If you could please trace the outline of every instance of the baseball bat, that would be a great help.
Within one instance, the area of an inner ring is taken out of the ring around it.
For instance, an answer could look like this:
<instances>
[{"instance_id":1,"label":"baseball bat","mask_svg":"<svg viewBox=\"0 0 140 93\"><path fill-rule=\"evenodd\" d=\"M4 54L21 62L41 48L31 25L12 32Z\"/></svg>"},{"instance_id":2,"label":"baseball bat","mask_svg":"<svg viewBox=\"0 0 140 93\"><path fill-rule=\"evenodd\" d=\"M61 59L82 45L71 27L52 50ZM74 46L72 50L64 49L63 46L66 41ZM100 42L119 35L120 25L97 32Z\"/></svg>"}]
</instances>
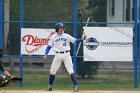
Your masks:
<instances>
[{"instance_id":1,"label":"baseball bat","mask_svg":"<svg viewBox=\"0 0 140 93\"><path fill-rule=\"evenodd\" d=\"M80 8L78 9L79 15L79 16L81 23L83 31L83 35L81 36L85 35L85 33L83 27L84 27L83 23L83 19L82 14ZM86 26L86 28L90 19L90 17L92 10L94 7L93 7L95 4L96 0L93 0L92 3L91 9L90 9L89 13L89 17L87 19ZM76 55L77 57L81 44L80 42L77 50Z\"/></svg>"},{"instance_id":2,"label":"baseball bat","mask_svg":"<svg viewBox=\"0 0 140 93\"><path fill-rule=\"evenodd\" d=\"M84 27L83 23L83 19L82 14L80 9L79 7L78 11L81 24L83 31L82 38L84 34L85 35L83 27ZM81 41L78 46L78 48L76 52L76 56L77 56L81 45Z\"/></svg>"},{"instance_id":3,"label":"baseball bat","mask_svg":"<svg viewBox=\"0 0 140 93\"><path fill-rule=\"evenodd\" d=\"M81 24L82 28L84 26L83 23L83 17L80 9L79 7L78 11Z\"/></svg>"}]
</instances>

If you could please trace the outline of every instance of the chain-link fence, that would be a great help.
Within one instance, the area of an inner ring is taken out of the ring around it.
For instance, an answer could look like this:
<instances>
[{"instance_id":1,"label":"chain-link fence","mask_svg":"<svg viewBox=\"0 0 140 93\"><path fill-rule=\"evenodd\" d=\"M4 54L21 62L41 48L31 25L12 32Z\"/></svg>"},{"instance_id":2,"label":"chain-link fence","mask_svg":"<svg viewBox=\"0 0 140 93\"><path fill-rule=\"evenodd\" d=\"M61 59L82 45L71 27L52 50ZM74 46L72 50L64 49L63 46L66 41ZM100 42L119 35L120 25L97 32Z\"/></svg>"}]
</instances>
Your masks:
<instances>
[{"instance_id":1,"label":"chain-link fence","mask_svg":"<svg viewBox=\"0 0 140 93\"><path fill-rule=\"evenodd\" d=\"M3 27L3 46L4 54L2 59L4 63L4 65L12 74L16 75L20 75L21 71L23 75L23 88L32 88L47 89L48 84L49 72L50 67L54 56L49 56L46 62L42 61L42 56L32 56L34 55L26 56L20 55L20 29L22 24L22 28L54 28L55 23L60 22L65 23L65 32L75 37L80 38L82 35L82 28L79 16L78 15L78 9L80 8L83 18L83 26L106 27L134 27L135 18L134 13L134 0L13 0L4 0L3 3L4 18ZM76 45L71 45L71 54L73 59L76 60L76 64L74 61L76 68L76 72L80 90L81 89L110 89L133 88L134 80L133 76L134 72L134 63L129 61L130 62L122 62L114 61L104 62L102 61L98 62L94 61L84 62L83 59L83 47L82 45L79 51L78 56L74 56L77 50L72 50ZM56 75L56 79L54 83L54 89L72 89L72 83L68 74L63 64L62 64ZM22 60L23 64L20 64L21 56L22 56ZM18 85L8 87L18 87ZM23 65L23 69L19 66ZM139 8L139 1L138 6ZM23 13L23 15L20 14Z\"/></svg>"}]
</instances>

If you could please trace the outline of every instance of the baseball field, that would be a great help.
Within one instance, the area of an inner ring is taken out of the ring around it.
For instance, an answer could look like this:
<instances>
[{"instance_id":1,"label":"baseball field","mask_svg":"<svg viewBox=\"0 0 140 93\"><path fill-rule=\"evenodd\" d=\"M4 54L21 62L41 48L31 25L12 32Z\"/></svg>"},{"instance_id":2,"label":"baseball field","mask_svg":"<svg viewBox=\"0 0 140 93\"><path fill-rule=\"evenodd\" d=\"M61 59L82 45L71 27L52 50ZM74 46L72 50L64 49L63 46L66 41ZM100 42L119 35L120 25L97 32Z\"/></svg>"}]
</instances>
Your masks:
<instances>
[{"instance_id":1,"label":"baseball field","mask_svg":"<svg viewBox=\"0 0 140 93\"><path fill-rule=\"evenodd\" d=\"M3 51L1 54L1 59L3 63L4 68L9 71L11 75L24 78L22 82L11 82L8 86L4 87L0 87L0 93L73 93L73 88L74 84L77 88L77 80L78 84L79 93L140 93L140 86L139 88L140 80L140 35L139 37L140 29L140 0L0 0L0 47ZM56 50L53 55L50 51L50 55L46 51L46 47L50 46L50 41L52 46L55 46ZM71 62L66 67L64 63L61 65L56 74L50 69L52 68L55 70L59 65L60 60L61 61ZM50 82L53 83L52 87L54 91L48 91L48 86ZM67 71L70 73L72 68L71 61L73 62L74 70L76 74L67 73ZM57 60L54 68L51 66L53 59ZM53 31L55 31L57 36L51 39ZM60 57L54 57L54 54L63 55L63 59ZM66 32L73 40L72 40L65 34ZM74 45L69 42L74 40ZM65 67L70 69L69 72ZM71 60L70 53L73 58ZM47 57L42 55L49 55ZM80 42L77 42L79 38ZM69 57L67 61L65 60Z\"/></svg>"},{"instance_id":2,"label":"baseball field","mask_svg":"<svg viewBox=\"0 0 140 93\"><path fill-rule=\"evenodd\" d=\"M53 91L52 92L48 92L47 90L48 84L48 72L44 71L24 71L23 83L23 87L18 86L20 85L19 83L8 85L10 86L6 87L0 89L0 93L73 93L72 83L68 76L65 72L57 74L56 79L54 83ZM128 74L114 75L106 75L108 76L103 75L99 76L98 74L95 78L86 79L82 79L78 78L79 86L79 93L140 93L140 89L138 88L134 88L133 83L133 74L131 73L130 72L128 76ZM15 75L18 75L18 73L15 73Z\"/></svg>"},{"instance_id":3,"label":"baseball field","mask_svg":"<svg viewBox=\"0 0 140 93\"><path fill-rule=\"evenodd\" d=\"M15 90L17 91L9 90L5 91L1 90L0 93L75 93L72 91L64 90L62 91L58 90L60 91L54 90L56 91L49 92L45 90L36 90L38 91L32 90ZM79 93L140 93L140 91L98 91L90 90L86 91L83 90L78 92Z\"/></svg>"}]
</instances>

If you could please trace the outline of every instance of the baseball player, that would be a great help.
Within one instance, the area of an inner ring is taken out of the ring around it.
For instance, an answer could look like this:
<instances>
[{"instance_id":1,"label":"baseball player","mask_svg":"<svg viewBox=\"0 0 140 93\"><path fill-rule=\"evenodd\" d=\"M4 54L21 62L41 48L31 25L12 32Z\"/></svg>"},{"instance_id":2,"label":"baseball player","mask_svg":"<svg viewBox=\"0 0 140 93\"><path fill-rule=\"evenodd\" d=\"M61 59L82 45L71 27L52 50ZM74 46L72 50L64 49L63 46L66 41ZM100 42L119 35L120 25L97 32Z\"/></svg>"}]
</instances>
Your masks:
<instances>
[{"instance_id":1,"label":"baseball player","mask_svg":"<svg viewBox=\"0 0 140 93\"><path fill-rule=\"evenodd\" d=\"M75 74L74 73L72 60L70 54L70 42L75 43L73 44L77 43L84 42L82 41L86 39L86 36L83 36L82 40L81 38L73 38L71 35L64 33L64 26L63 24L59 22L58 24L57 22L55 26L56 34L53 35L50 40L46 49L45 54L43 57L43 60L46 60L47 58L47 56L52 46L54 49L54 50L56 53L54 58L50 69L50 73L49 82L48 91L52 91L52 86L55 79L55 75L60 66L63 61L65 66L67 70L67 71L69 74L74 86L74 91L77 92L78 92L78 86Z\"/></svg>"},{"instance_id":2,"label":"baseball player","mask_svg":"<svg viewBox=\"0 0 140 93\"><path fill-rule=\"evenodd\" d=\"M8 86L11 82L18 81L22 80L22 78L13 76L6 70L5 69L1 60L1 58L0 61L0 72L3 72L1 73L0 74L0 87L4 87ZM2 57L2 49L0 49L0 58Z\"/></svg>"}]
</instances>

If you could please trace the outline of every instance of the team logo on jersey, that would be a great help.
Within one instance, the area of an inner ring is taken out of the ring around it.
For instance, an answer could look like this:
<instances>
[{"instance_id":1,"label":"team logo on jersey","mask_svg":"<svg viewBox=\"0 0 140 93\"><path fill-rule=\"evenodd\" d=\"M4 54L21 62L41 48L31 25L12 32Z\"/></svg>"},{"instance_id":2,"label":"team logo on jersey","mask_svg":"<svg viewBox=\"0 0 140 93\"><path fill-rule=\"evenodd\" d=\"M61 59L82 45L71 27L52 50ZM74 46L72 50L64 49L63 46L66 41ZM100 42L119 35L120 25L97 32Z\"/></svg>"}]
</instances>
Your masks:
<instances>
[{"instance_id":1,"label":"team logo on jersey","mask_svg":"<svg viewBox=\"0 0 140 93\"><path fill-rule=\"evenodd\" d=\"M85 43L85 46L90 50L95 50L99 45L99 43L95 38L91 37L87 39Z\"/></svg>"}]
</instances>

